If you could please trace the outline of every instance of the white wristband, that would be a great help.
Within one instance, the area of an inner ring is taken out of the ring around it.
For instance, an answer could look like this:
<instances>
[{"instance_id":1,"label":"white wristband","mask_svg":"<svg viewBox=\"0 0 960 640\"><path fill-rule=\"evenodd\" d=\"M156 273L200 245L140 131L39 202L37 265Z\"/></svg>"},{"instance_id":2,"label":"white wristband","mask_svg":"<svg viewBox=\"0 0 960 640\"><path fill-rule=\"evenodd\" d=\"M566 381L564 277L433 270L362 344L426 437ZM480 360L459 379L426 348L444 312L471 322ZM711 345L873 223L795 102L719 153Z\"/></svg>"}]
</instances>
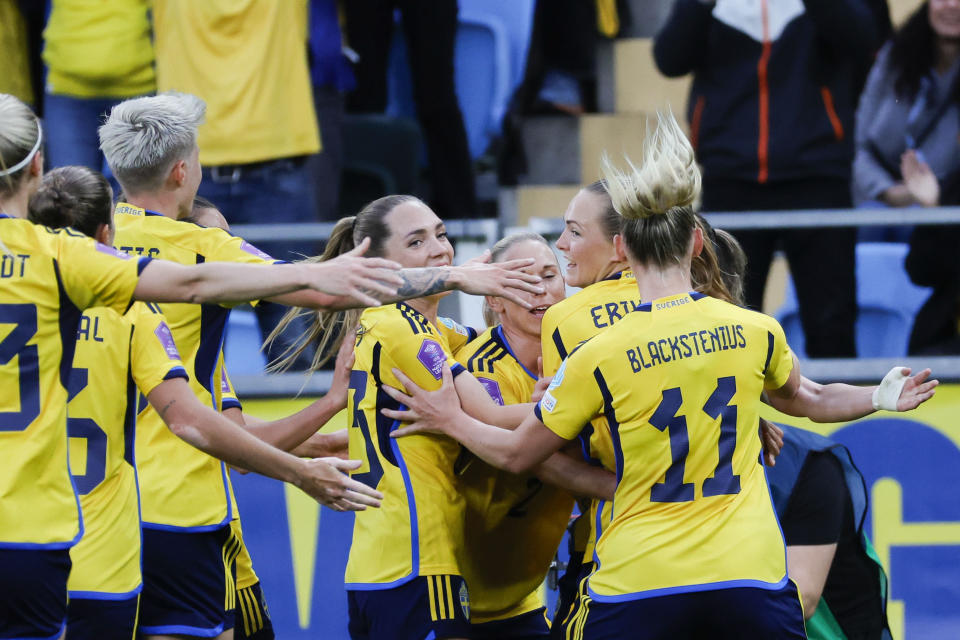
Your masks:
<instances>
[{"instance_id":1,"label":"white wristband","mask_svg":"<svg viewBox=\"0 0 960 640\"><path fill-rule=\"evenodd\" d=\"M903 387L908 377L902 373L903 367L898 366L893 368L886 374L877 388L873 391L872 398L872 405L875 410L897 411L897 404Z\"/></svg>"}]
</instances>

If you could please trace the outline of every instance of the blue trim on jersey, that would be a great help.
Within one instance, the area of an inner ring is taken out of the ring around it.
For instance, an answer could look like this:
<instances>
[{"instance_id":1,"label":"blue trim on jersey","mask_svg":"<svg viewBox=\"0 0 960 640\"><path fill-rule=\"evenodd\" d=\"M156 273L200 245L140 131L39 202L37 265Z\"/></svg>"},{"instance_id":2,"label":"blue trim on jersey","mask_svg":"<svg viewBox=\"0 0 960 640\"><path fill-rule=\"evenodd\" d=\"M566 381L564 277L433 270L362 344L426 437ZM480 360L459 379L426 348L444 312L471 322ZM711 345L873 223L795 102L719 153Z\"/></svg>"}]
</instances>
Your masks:
<instances>
[{"instance_id":1,"label":"blue trim on jersey","mask_svg":"<svg viewBox=\"0 0 960 640\"><path fill-rule=\"evenodd\" d=\"M50 636L43 638L30 637L28 638L11 638L7 640L58 640L65 633L67 621L65 619L56 633ZM3 214L0 214L0 217L10 217Z\"/></svg>"},{"instance_id":2,"label":"blue trim on jersey","mask_svg":"<svg viewBox=\"0 0 960 640\"><path fill-rule=\"evenodd\" d=\"M143 208L143 209L145 216L154 216L165 217L164 215L158 212L157 212Z\"/></svg>"},{"instance_id":3,"label":"blue trim on jersey","mask_svg":"<svg viewBox=\"0 0 960 640\"><path fill-rule=\"evenodd\" d=\"M197 533L215 531L223 528L229 525L229 521L215 524L187 527L148 522L141 519L141 527L147 529L180 533L190 532Z\"/></svg>"},{"instance_id":4,"label":"blue trim on jersey","mask_svg":"<svg viewBox=\"0 0 960 640\"><path fill-rule=\"evenodd\" d=\"M436 632L432 630L431 630L428 635L423 639L426 640L435 640L436 638Z\"/></svg>"},{"instance_id":5,"label":"blue trim on jersey","mask_svg":"<svg viewBox=\"0 0 960 640\"><path fill-rule=\"evenodd\" d=\"M461 363L455 362L451 369L451 374L454 379L459 375L467 370Z\"/></svg>"},{"instance_id":6,"label":"blue trim on jersey","mask_svg":"<svg viewBox=\"0 0 960 640\"><path fill-rule=\"evenodd\" d=\"M615 411L613 405L613 398L608 386L599 368L594 368L594 377L600 390L603 401L603 411L609 427L612 443L614 450L616 465L616 473L617 485L622 481L624 461L619 432L619 423L616 418Z\"/></svg>"},{"instance_id":7,"label":"blue trim on jersey","mask_svg":"<svg viewBox=\"0 0 960 640\"><path fill-rule=\"evenodd\" d=\"M775 344L775 339L773 333L768 331L767 334L767 353L765 362L764 367L762 372L764 376L766 376L772 357Z\"/></svg>"},{"instance_id":8,"label":"blue trim on jersey","mask_svg":"<svg viewBox=\"0 0 960 640\"><path fill-rule=\"evenodd\" d=\"M137 262L137 274L139 278L145 268L153 259L152 257L140 257Z\"/></svg>"},{"instance_id":9,"label":"blue trim on jersey","mask_svg":"<svg viewBox=\"0 0 960 640\"><path fill-rule=\"evenodd\" d=\"M139 626L139 630L140 634L149 635L182 635L202 637L215 637L219 635L223 632L224 622L219 625L214 629L193 627L183 625L149 626Z\"/></svg>"},{"instance_id":10,"label":"blue trim on jersey","mask_svg":"<svg viewBox=\"0 0 960 640\"><path fill-rule=\"evenodd\" d=\"M699 300L703 298L708 297L706 294L699 292L693 291L689 293L690 297L695 301Z\"/></svg>"},{"instance_id":11,"label":"blue trim on jersey","mask_svg":"<svg viewBox=\"0 0 960 640\"><path fill-rule=\"evenodd\" d=\"M601 281L613 281L621 279L623 277L624 271L622 270L601 279Z\"/></svg>"},{"instance_id":12,"label":"blue trim on jersey","mask_svg":"<svg viewBox=\"0 0 960 640\"><path fill-rule=\"evenodd\" d=\"M595 532L593 554L594 563L597 570L600 566L600 562L597 550L603 530L601 516L606 500L598 500L597 504L594 527Z\"/></svg>"},{"instance_id":13,"label":"blue trim on jersey","mask_svg":"<svg viewBox=\"0 0 960 640\"><path fill-rule=\"evenodd\" d=\"M737 588L754 588L766 590L780 590L788 583L788 576L784 575L780 581L775 583L747 579L716 582L655 589L639 592L612 596L600 595L593 591L588 582L587 589L589 595L594 601L610 603L622 602L687 593Z\"/></svg>"},{"instance_id":14,"label":"blue trim on jersey","mask_svg":"<svg viewBox=\"0 0 960 640\"><path fill-rule=\"evenodd\" d=\"M492 330L497 334L508 352L520 366L527 375L535 381L539 380L537 376L526 368L516 355L508 341L502 329L502 325L499 325Z\"/></svg>"},{"instance_id":15,"label":"blue trim on jersey","mask_svg":"<svg viewBox=\"0 0 960 640\"><path fill-rule=\"evenodd\" d=\"M534 414L541 423L544 423L541 410L540 403L542 402L542 398L541 400L537 402L533 410Z\"/></svg>"},{"instance_id":16,"label":"blue trim on jersey","mask_svg":"<svg viewBox=\"0 0 960 640\"><path fill-rule=\"evenodd\" d=\"M240 401L236 399L232 398L227 398L221 400L221 411L232 408L237 408L242 409L242 405Z\"/></svg>"},{"instance_id":17,"label":"blue trim on jersey","mask_svg":"<svg viewBox=\"0 0 960 640\"><path fill-rule=\"evenodd\" d=\"M784 551L784 566L787 567L787 560L786 543L779 517L776 510L776 506L774 502L766 465L764 461L764 456L762 450L761 452L759 461L763 470L764 478L773 516L777 524ZM785 578L789 578L789 572L788 570Z\"/></svg>"},{"instance_id":18,"label":"blue trim on jersey","mask_svg":"<svg viewBox=\"0 0 960 640\"><path fill-rule=\"evenodd\" d=\"M124 593L99 592L95 591L79 591L69 590L68 592L70 599L104 600L109 601L117 601L131 599L141 593L143 586L142 582L134 590Z\"/></svg>"},{"instance_id":19,"label":"blue trim on jersey","mask_svg":"<svg viewBox=\"0 0 960 640\"><path fill-rule=\"evenodd\" d=\"M0 212L0 218L14 219L13 216L11 216L2 212Z\"/></svg>"},{"instance_id":20,"label":"blue trim on jersey","mask_svg":"<svg viewBox=\"0 0 960 640\"><path fill-rule=\"evenodd\" d=\"M178 378L182 378L189 381L189 377L184 367L180 366L177 366L170 369L164 377L163 379L164 381L173 379Z\"/></svg>"}]
</instances>

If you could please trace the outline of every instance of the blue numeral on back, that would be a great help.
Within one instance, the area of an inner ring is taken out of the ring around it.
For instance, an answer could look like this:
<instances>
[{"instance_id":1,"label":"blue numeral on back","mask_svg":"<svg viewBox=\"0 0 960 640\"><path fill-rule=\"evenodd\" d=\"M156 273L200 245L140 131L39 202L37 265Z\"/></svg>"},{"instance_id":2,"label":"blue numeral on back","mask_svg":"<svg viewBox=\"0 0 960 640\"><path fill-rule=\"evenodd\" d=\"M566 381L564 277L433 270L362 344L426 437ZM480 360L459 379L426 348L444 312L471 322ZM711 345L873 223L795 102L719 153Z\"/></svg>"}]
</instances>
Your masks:
<instances>
[{"instance_id":1,"label":"blue numeral on back","mask_svg":"<svg viewBox=\"0 0 960 640\"><path fill-rule=\"evenodd\" d=\"M20 411L0 411L0 431L24 431L40 414L40 391L39 358L37 346L27 344L37 333L37 310L34 304L0 304L0 324L15 324L14 328L0 343L0 365L8 365L14 357L18 357L18 380Z\"/></svg>"},{"instance_id":2,"label":"blue numeral on back","mask_svg":"<svg viewBox=\"0 0 960 640\"><path fill-rule=\"evenodd\" d=\"M687 425L685 417L677 414L682 403L682 396L680 388L665 389L661 403L649 420L650 424L661 431L668 430L672 462L665 475L664 482L653 485L651 492L651 502L686 502L694 499L694 484L683 482L686 458L689 452L689 443Z\"/></svg>"},{"instance_id":3,"label":"blue numeral on back","mask_svg":"<svg viewBox=\"0 0 960 640\"><path fill-rule=\"evenodd\" d=\"M377 456L376 445L373 441L365 413L360 409L360 405L364 398L367 390L368 372L355 370L350 374L349 388L353 393L353 421L352 428L360 428L365 444L365 454L368 466L368 471L361 473L352 473L352 478L372 488L376 488L383 475L383 469Z\"/></svg>"}]
</instances>

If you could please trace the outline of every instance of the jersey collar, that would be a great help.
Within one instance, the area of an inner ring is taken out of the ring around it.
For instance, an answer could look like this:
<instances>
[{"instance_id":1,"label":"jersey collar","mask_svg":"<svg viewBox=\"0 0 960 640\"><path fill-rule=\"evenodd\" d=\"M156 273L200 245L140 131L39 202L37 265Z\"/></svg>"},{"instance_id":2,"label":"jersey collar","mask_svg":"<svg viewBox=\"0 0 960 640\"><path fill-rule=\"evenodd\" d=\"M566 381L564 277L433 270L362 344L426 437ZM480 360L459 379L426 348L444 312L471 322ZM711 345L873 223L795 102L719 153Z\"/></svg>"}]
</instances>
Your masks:
<instances>
[{"instance_id":1,"label":"jersey collar","mask_svg":"<svg viewBox=\"0 0 960 640\"><path fill-rule=\"evenodd\" d=\"M672 302L689 300L695 302L709 296L700 292L692 291L686 293L667 296L642 304L636 311L649 312L652 310L663 311L687 303L685 302L680 302L680 304L668 304Z\"/></svg>"},{"instance_id":2,"label":"jersey collar","mask_svg":"<svg viewBox=\"0 0 960 640\"><path fill-rule=\"evenodd\" d=\"M506 349L510 355L530 378L536 381L538 377L524 366L523 364L515 354L506 337L502 329L502 325L497 325L493 330L496 336Z\"/></svg>"},{"instance_id":3,"label":"jersey collar","mask_svg":"<svg viewBox=\"0 0 960 640\"><path fill-rule=\"evenodd\" d=\"M163 214L124 202L118 202L115 208L115 214L124 214L136 216L157 216L164 217Z\"/></svg>"}]
</instances>

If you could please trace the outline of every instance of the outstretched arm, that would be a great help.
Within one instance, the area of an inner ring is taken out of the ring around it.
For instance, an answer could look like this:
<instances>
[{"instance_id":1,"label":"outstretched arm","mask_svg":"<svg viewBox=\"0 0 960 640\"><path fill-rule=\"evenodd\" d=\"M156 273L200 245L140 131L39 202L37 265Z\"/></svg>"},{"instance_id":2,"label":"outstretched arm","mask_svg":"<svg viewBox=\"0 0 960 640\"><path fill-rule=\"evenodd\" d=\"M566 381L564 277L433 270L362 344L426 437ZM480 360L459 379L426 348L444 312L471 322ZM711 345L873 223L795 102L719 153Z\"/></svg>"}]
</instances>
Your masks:
<instances>
[{"instance_id":1,"label":"outstretched arm","mask_svg":"<svg viewBox=\"0 0 960 640\"><path fill-rule=\"evenodd\" d=\"M303 460L272 447L235 426L227 419L199 401L182 378L174 378L163 382L149 393L148 400L175 435L197 448L232 465L294 484L319 502L336 510L362 510L369 506L378 507L382 498L380 493L348 477L344 472L358 468L361 461L345 461L334 458L311 460Z\"/></svg>"}]
</instances>

